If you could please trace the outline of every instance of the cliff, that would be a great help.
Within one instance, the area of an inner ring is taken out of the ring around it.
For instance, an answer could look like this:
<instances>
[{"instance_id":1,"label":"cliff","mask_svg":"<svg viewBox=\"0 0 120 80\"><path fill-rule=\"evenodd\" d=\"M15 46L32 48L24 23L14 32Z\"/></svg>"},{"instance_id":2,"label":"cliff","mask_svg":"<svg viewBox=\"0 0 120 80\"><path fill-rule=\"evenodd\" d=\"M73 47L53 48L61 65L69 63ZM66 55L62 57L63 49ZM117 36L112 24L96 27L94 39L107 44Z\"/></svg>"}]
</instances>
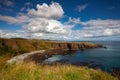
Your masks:
<instances>
[{"instance_id":1,"label":"cliff","mask_svg":"<svg viewBox=\"0 0 120 80\"><path fill-rule=\"evenodd\" d=\"M22 39L15 39L17 38L13 39L10 39L0 38L0 55L7 53L13 53L14 55L21 54L27 52L35 51L36 50L51 49L56 49L71 50L82 50L87 49L98 48L103 47L102 45L86 42L62 42L52 41L38 40Z\"/></svg>"}]
</instances>

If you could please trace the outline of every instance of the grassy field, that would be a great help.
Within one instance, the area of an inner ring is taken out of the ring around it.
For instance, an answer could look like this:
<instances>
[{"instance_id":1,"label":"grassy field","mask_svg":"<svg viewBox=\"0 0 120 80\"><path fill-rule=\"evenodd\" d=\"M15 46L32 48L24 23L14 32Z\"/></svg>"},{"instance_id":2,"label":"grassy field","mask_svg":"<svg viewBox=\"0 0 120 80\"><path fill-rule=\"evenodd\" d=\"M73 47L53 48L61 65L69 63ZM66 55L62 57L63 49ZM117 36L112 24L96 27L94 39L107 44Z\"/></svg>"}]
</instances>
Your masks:
<instances>
[{"instance_id":1,"label":"grassy field","mask_svg":"<svg viewBox=\"0 0 120 80\"><path fill-rule=\"evenodd\" d=\"M70 65L61 65L47 66L49 65L44 66L36 64L33 62L28 63L12 64L6 64L6 59L7 61L10 57L8 53L8 55L1 56L0 59L0 80L116 80L118 79L105 72L100 71L87 68L88 67L78 67Z\"/></svg>"}]
</instances>

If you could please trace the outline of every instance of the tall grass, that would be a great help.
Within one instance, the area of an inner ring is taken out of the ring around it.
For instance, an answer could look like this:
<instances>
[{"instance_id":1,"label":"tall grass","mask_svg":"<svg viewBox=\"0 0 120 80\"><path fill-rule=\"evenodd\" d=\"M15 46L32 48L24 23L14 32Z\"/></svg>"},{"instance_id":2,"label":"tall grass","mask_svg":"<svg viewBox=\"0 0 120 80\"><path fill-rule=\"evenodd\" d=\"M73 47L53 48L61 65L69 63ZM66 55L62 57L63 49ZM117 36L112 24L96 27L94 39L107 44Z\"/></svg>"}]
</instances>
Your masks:
<instances>
[{"instance_id":1,"label":"tall grass","mask_svg":"<svg viewBox=\"0 0 120 80\"><path fill-rule=\"evenodd\" d=\"M43 65L45 66L36 64L33 62L27 63L11 64L5 64L5 61L8 59L7 56L3 56L5 57L0 57L1 62L0 67L0 80L116 80L118 79L114 77L105 72L95 70L91 69L89 69L86 67L80 67L69 65L53 65L55 66Z\"/></svg>"}]
</instances>

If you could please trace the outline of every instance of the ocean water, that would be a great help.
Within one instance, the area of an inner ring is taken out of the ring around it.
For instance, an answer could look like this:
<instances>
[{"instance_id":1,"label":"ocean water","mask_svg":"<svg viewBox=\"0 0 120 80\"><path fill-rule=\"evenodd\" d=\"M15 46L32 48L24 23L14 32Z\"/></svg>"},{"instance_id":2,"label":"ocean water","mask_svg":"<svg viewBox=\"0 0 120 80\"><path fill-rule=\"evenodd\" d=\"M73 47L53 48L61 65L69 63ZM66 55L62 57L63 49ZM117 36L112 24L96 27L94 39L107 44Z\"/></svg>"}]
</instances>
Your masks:
<instances>
[{"instance_id":1,"label":"ocean water","mask_svg":"<svg viewBox=\"0 0 120 80\"><path fill-rule=\"evenodd\" d=\"M63 62L67 64L82 65L90 64L89 67L92 68L97 67L97 66L101 69L107 71L109 71L114 67L120 68L120 41L94 41L93 43L101 44L107 47L108 48L104 48L90 49L82 51L76 51L74 54L70 55L56 55L47 59L46 61L45 59L45 63L50 63L59 62Z\"/></svg>"}]
</instances>

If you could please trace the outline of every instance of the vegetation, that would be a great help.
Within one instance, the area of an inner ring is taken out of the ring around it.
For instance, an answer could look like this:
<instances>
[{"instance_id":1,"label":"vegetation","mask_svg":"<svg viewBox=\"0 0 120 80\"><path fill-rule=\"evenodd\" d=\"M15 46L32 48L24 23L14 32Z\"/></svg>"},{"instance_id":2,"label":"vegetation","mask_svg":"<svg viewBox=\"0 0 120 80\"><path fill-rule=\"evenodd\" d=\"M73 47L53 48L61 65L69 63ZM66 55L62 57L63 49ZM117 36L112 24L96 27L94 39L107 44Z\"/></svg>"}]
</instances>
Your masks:
<instances>
[{"instance_id":1,"label":"vegetation","mask_svg":"<svg viewBox=\"0 0 120 80\"><path fill-rule=\"evenodd\" d=\"M6 60L8 60L10 55L5 55L0 57L0 80L116 80L118 79L105 72L95 70L87 68L88 67L80 67L69 65L58 65L60 64L52 66L46 65L40 65L36 64L33 62L27 63L11 64L6 64Z\"/></svg>"},{"instance_id":2,"label":"vegetation","mask_svg":"<svg viewBox=\"0 0 120 80\"><path fill-rule=\"evenodd\" d=\"M44 49L48 49L47 45L45 45L44 41L33 40L21 39L17 38L11 39L6 39L0 38L0 55L6 55L4 54L9 53L15 56L16 55L21 54L32 51Z\"/></svg>"},{"instance_id":3,"label":"vegetation","mask_svg":"<svg viewBox=\"0 0 120 80\"><path fill-rule=\"evenodd\" d=\"M39 64L39 65L34 63L34 62L27 63L13 64L7 64L6 62L12 57L16 55L21 54L27 52L43 49L48 49L53 48L60 47L66 48L66 44L63 43L62 46L61 45L59 46L59 43L55 43L53 46L53 42L49 42L34 40L28 40L16 38L17 39L1 39L0 37L0 80L117 80L117 78L112 76L109 74L108 73L96 70L90 69L86 67L79 67L71 65L53 65L55 66L44 65L44 66ZM86 47L93 46L97 46L95 45L86 43L84 44L89 45ZM73 49L79 46L74 45Z\"/></svg>"}]
</instances>

